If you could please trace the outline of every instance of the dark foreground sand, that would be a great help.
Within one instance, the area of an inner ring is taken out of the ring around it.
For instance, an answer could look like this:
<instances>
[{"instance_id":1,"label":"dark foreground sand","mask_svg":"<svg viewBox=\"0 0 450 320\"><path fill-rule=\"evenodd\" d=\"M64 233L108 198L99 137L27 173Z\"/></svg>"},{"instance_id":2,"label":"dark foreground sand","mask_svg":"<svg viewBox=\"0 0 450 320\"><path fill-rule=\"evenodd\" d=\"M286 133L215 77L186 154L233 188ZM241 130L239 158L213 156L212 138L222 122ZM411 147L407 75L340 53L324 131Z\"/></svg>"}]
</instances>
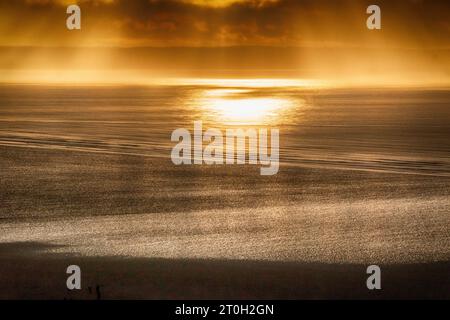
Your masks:
<instances>
[{"instance_id":1,"label":"dark foreground sand","mask_svg":"<svg viewBox=\"0 0 450 320\"><path fill-rule=\"evenodd\" d=\"M382 291L368 291L365 286L365 266L356 264L326 264L320 263L196 260L98 257L94 258L66 257L55 255L34 255L46 245L35 243L1 244L1 251L10 256L1 258L0 299L212 299L432 299L450 299L450 262L397 265L382 265ZM69 292L65 286L66 277L65 270L71 261L78 263L82 269L82 290Z\"/></svg>"}]
</instances>

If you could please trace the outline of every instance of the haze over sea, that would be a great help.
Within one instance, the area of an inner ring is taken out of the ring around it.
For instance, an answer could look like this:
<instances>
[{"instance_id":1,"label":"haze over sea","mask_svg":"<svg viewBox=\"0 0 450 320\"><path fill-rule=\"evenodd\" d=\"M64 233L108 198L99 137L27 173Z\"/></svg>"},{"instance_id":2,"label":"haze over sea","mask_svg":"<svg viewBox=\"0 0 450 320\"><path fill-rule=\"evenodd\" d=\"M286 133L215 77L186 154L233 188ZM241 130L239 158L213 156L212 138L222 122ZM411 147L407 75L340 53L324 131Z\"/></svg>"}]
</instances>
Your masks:
<instances>
[{"instance_id":1,"label":"haze over sea","mask_svg":"<svg viewBox=\"0 0 450 320\"><path fill-rule=\"evenodd\" d=\"M450 257L450 91L445 89L354 89L329 89L272 81L203 81L184 85L100 86L1 85L0 90L0 150L1 174L0 243L38 243L45 246L34 254L49 253L89 257L116 256L153 258L249 260L337 263L406 263L448 261ZM280 129L280 172L274 177L260 177L259 166L174 166L170 159L172 130L183 127L192 130L194 120L203 120L204 128L259 127Z\"/></svg>"}]
</instances>

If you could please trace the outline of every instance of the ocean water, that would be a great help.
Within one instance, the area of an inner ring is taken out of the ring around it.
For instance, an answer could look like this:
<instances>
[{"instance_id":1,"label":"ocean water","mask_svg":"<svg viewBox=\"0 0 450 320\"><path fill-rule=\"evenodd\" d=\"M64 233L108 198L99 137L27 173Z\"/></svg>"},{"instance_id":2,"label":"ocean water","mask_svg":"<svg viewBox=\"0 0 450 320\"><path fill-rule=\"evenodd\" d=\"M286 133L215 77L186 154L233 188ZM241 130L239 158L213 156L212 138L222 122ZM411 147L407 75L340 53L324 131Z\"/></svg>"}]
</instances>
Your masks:
<instances>
[{"instance_id":1,"label":"ocean water","mask_svg":"<svg viewBox=\"0 0 450 320\"><path fill-rule=\"evenodd\" d=\"M450 250L450 91L441 89L317 89L294 86L254 86L247 83L202 84L147 86L52 86L4 85L0 87L0 149L1 175L0 243L31 242L48 244L51 252L92 256L120 256L338 262L388 262L449 261ZM259 166L174 166L170 159L172 131L178 128L192 129L195 120L202 120L204 128L278 128L280 132L280 173L271 177L259 176Z\"/></svg>"},{"instance_id":2,"label":"ocean water","mask_svg":"<svg viewBox=\"0 0 450 320\"><path fill-rule=\"evenodd\" d=\"M234 87L229 83L226 87L201 85L194 86L100 87L1 86L0 91L0 145L11 146L67 149L79 151L132 154L153 157L168 157L174 144L170 141L171 132L177 128L193 129L193 121L203 120L204 128L280 128L280 161L292 165L333 166L369 170L395 171L450 176L450 91L444 90L361 89L344 90L308 89L297 87Z\"/></svg>"}]
</instances>

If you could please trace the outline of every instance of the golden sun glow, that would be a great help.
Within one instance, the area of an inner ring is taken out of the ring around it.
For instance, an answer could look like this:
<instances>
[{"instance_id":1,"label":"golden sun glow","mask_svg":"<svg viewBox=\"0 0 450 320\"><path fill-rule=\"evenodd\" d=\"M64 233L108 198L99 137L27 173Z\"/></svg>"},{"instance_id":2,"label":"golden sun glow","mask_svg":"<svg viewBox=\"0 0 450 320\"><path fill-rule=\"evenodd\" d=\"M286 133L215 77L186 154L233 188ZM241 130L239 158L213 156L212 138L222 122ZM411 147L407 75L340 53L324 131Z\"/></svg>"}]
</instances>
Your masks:
<instances>
[{"instance_id":1,"label":"golden sun glow","mask_svg":"<svg viewBox=\"0 0 450 320\"><path fill-rule=\"evenodd\" d=\"M289 110L293 108L293 102L286 98L282 97L264 97L252 96L252 90L246 89L213 89L205 91L199 103L205 116L218 123L236 125L260 125L273 124L279 121Z\"/></svg>"},{"instance_id":2,"label":"golden sun glow","mask_svg":"<svg viewBox=\"0 0 450 320\"><path fill-rule=\"evenodd\" d=\"M250 3L256 6L262 6L270 3L274 3L280 1L278 0L182 0L182 2L189 3L191 3L197 5L212 7L224 7L235 4L240 3Z\"/></svg>"}]
</instances>

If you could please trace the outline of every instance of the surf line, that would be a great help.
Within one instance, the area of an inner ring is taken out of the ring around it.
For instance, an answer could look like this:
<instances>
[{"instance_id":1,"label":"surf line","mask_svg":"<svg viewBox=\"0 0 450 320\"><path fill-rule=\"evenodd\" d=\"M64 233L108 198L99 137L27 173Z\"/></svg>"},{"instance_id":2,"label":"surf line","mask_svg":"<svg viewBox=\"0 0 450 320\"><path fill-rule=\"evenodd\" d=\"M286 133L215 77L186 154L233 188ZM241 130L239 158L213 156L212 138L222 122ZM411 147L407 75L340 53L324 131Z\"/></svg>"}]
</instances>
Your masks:
<instances>
[{"instance_id":1,"label":"surf line","mask_svg":"<svg viewBox=\"0 0 450 320\"><path fill-rule=\"evenodd\" d=\"M242 164L261 165L260 174L265 176L269 176L277 174L279 169L279 130L275 129L259 128L258 130L251 128L245 130L240 128L226 129L224 134L220 129L214 128L210 128L204 131L202 121L194 121L194 131L193 138L189 129L180 128L173 131L171 137L171 142L179 142L173 148L171 154L172 162L176 165L223 165ZM268 150L269 130L270 132L270 155ZM203 148L204 142L208 144Z\"/></svg>"}]
</instances>

